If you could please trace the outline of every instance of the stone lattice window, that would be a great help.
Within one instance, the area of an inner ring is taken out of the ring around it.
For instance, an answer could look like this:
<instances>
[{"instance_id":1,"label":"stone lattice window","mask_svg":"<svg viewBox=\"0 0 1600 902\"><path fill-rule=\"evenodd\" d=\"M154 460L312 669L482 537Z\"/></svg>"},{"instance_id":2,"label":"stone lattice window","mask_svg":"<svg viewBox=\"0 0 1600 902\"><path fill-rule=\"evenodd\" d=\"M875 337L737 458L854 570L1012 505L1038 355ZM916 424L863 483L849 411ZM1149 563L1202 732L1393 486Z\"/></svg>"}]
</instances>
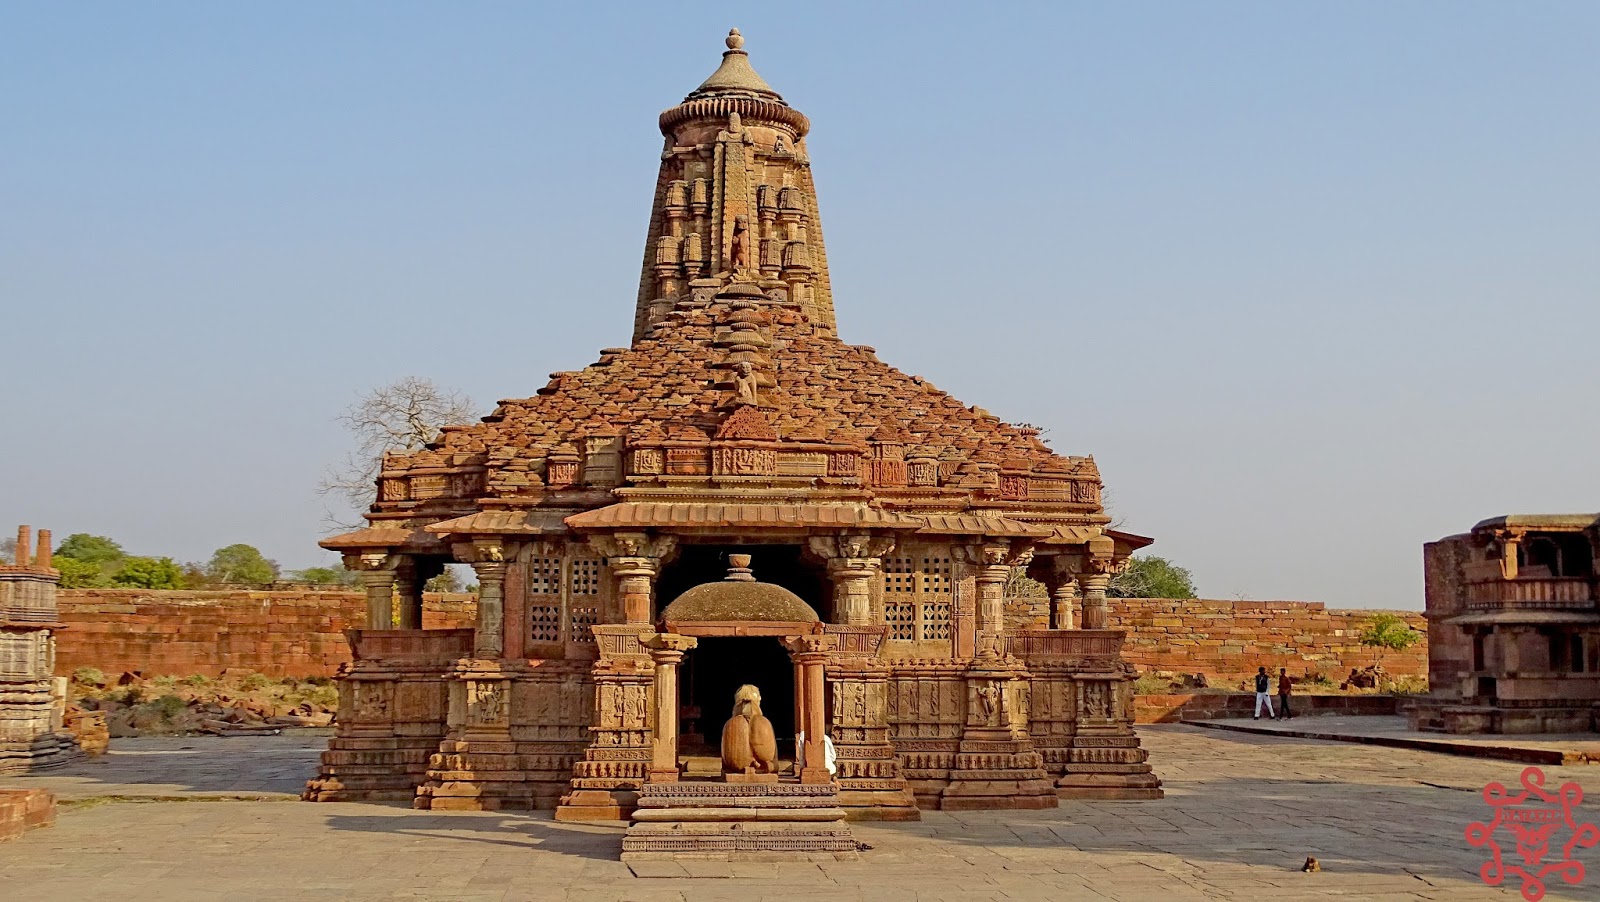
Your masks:
<instances>
[{"instance_id":1,"label":"stone lattice window","mask_svg":"<svg viewBox=\"0 0 1600 902\"><path fill-rule=\"evenodd\" d=\"M885 620L890 629L888 638L896 640L949 640L953 594L952 563L948 554L931 553L889 558L884 563L884 602Z\"/></svg>"},{"instance_id":2,"label":"stone lattice window","mask_svg":"<svg viewBox=\"0 0 1600 902\"><path fill-rule=\"evenodd\" d=\"M528 598L527 605L531 641L537 643L553 643L561 641L562 612L563 602L561 590L562 582L563 559L559 557L534 557L528 563Z\"/></svg>"},{"instance_id":3,"label":"stone lattice window","mask_svg":"<svg viewBox=\"0 0 1600 902\"><path fill-rule=\"evenodd\" d=\"M565 642L592 644L594 640L590 627L599 622L603 572L601 560L595 557L568 555L531 557L527 562L527 618L529 639L534 643L548 644Z\"/></svg>"},{"instance_id":4,"label":"stone lattice window","mask_svg":"<svg viewBox=\"0 0 1600 902\"><path fill-rule=\"evenodd\" d=\"M951 559L947 556L932 555L920 557L918 572L919 618L918 629L920 639L946 640L950 638L951 609L953 596Z\"/></svg>"},{"instance_id":5,"label":"stone lattice window","mask_svg":"<svg viewBox=\"0 0 1600 902\"><path fill-rule=\"evenodd\" d=\"M884 581L884 604L885 620L889 627L888 639L901 640L911 640L916 638L916 595L912 559L908 557L893 557L885 560L883 573Z\"/></svg>"},{"instance_id":6,"label":"stone lattice window","mask_svg":"<svg viewBox=\"0 0 1600 902\"><path fill-rule=\"evenodd\" d=\"M579 557L571 559L570 568L569 636L572 642L593 643L594 639L590 628L599 621L599 596L601 589L602 562L598 558Z\"/></svg>"}]
</instances>

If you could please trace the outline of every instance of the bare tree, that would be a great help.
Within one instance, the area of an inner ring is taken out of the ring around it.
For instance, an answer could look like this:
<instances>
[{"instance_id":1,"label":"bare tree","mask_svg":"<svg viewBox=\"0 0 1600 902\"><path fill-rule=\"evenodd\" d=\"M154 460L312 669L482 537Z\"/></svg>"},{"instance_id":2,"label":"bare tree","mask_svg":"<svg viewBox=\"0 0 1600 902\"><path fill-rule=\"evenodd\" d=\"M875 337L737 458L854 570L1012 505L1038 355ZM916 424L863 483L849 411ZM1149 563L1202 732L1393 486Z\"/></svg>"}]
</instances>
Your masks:
<instances>
[{"instance_id":1,"label":"bare tree","mask_svg":"<svg viewBox=\"0 0 1600 902\"><path fill-rule=\"evenodd\" d=\"M394 383L377 388L362 396L337 419L352 432L356 448L347 455L342 465L330 469L321 483L319 492L342 498L352 511L358 513L369 508L375 499L376 484L385 452L420 449L438 438L442 425L470 422L477 418L475 405L462 394L441 388L429 380L408 376ZM329 512L328 520L334 528L351 528L360 522Z\"/></svg>"}]
</instances>

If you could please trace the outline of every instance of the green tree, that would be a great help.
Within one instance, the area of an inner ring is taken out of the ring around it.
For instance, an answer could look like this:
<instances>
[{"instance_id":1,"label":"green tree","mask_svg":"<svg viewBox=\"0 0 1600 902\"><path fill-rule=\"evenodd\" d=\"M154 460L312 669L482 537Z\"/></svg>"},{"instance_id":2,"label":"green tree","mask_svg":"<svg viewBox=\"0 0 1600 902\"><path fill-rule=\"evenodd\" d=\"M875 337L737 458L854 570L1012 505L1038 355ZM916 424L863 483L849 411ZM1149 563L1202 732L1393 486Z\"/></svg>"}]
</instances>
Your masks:
<instances>
[{"instance_id":1,"label":"green tree","mask_svg":"<svg viewBox=\"0 0 1600 902\"><path fill-rule=\"evenodd\" d=\"M61 572L60 587L69 589L105 587L111 585L110 578L102 565L83 561L69 557L55 557L51 565Z\"/></svg>"},{"instance_id":2,"label":"green tree","mask_svg":"<svg viewBox=\"0 0 1600 902\"><path fill-rule=\"evenodd\" d=\"M1107 591L1108 596L1130 598L1160 598L1189 599L1196 598L1197 594L1190 571L1158 556L1149 555L1131 557L1128 567L1113 578Z\"/></svg>"},{"instance_id":3,"label":"green tree","mask_svg":"<svg viewBox=\"0 0 1600 902\"><path fill-rule=\"evenodd\" d=\"M359 575L340 566L326 567L328 566L307 568L302 570L289 572L289 578L293 581L321 586L354 586L359 584Z\"/></svg>"},{"instance_id":4,"label":"green tree","mask_svg":"<svg viewBox=\"0 0 1600 902\"><path fill-rule=\"evenodd\" d=\"M219 549L215 552L205 568L207 576L211 582L221 585L235 585L266 586L276 581L280 569L276 563L265 558L257 548L247 544L239 543Z\"/></svg>"},{"instance_id":5,"label":"green tree","mask_svg":"<svg viewBox=\"0 0 1600 902\"><path fill-rule=\"evenodd\" d=\"M424 587L425 591L436 593L461 593L464 588L461 578L454 568L447 566L441 573L427 581Z\"/></svg>"},{"instance_id":6,"label":"green tree","mask_svg":"<svg viewBox=\"0 0 1600 902\"><path fill-rule=\"evenodd\" d=\"M183 587L182 571L179 566L167 557L127 557L110 579L112 585L120 587L151 589L178 589Z\"/></svg>"},{"instance_id":7,"label":"green tree","mask_svg":"<svg viewBox=\"0 0 1600 902\"><path fill-rule=\"evenodd\" d=\"M1379 658L1377 663L1381 666L1383 655L1388 652L1403 652L1420 642L1423 636L1413 629L1398 615L1381 612L1372 615L1367 621L1359 637L1362 645L1379 649Z\"/></svg>"},{"instance_id":8,"label":"green tree","mask_svg":"<svg viewBox=\"0 0 1600 902\"><path fill-rule=\"evenodd\" d=\"M87 563L116 566L127 556L120 544L106 537L79 533L68 536L53 553L56 558L68 558Z\"/></svg>"}]
</instances>

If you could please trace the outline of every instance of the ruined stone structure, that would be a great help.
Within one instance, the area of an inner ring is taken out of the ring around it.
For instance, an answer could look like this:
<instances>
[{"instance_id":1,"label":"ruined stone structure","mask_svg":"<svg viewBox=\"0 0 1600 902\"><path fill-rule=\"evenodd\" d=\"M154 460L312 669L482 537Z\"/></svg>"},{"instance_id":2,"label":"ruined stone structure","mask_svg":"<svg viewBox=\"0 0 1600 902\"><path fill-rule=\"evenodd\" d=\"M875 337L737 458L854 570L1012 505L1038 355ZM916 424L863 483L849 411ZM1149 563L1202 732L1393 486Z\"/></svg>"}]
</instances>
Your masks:
<instances>
[{"instance_id":1,"label":"ruined stone structure","mask_svg":"<svg viewBox=\"0 0 1600 902\"><path fill-rule=\"evenodd\" d=\"M872 349L839 338L806 139L811 123L754 73L736 31L715 74L659 118L663 144L630 347L606 349L584 370L557 373L533 397L504 401L479 424L447 427L432 446L385 457L368 527L324 541L364 575L368 604L366 628L349 632L355 660L341 669L339 729L305 795L316 800L411 798L419 808L556 807L560 819L619 818L679 796L745 806L754 790L679 786L687 756L712 755L738 685L756 684L790 768L765 804L847 811L851 817L917 818L918 809L1054 807L1058 798L1154 798L1162 792L1132 729L1132 668L1122 659L1123 632L1107 628L1107 581L1147 539L1110 529L1094 459L1053 454L1031 428L1010 425L878 360ZM815 616L783 623L733 606L684 620L670 605L723 578L733 555L750 555L755 578L793 593ZM421 585L451 560L473 565L482 591L472 629L421 629ZM1052 589L1048 627L1008 629L1003 598L1008 573L1020 565ZM831 771L822 760L826 739L837 753Z\"/></svg>"},{"instance_id":2,"label":"ruined stone structure","mask_svg":"<svg viewBox=\"0 0 1600 902\"><path fill-rule=\"evenodd\" d=\"M1469 532L1424 545L1431 696L1414 707L1411 716L1415 727L1458 733L1523 733L1595 730L1600 704L1600 586L1596 580L1595 557L1600 544L1600 514L1573 515L1509 515L1481 521Z\"/></svg>"},{"instance_id":3,"label":"ruined stone structure","mask_svg":"<svg viewBox=\"0 0 1600 902\"><path fill-rule=\"evenodd\" d=\"M23 525L18 531L14 564L0 564L0 774L21 772L64 763L79 755L78 745L64 727L66 708L66 679L54 677L55 655L54 630L61 626L57 619L55 597L60 575L51 565L51 532L39 530L37 552L33 552L31 529Z\"/></svg>"}]
</instances>

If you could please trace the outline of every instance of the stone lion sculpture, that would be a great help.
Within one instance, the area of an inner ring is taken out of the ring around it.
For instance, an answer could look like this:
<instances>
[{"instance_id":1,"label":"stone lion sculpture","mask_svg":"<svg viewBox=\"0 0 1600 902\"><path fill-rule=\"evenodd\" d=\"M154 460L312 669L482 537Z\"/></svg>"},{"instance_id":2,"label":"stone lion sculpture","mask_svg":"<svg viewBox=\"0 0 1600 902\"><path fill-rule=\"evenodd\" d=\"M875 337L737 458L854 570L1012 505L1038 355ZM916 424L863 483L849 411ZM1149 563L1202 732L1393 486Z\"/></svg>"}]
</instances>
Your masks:
<instances>
[{"instance_id":1,"label":"stone lion sculpture","mask_svg":"<svg viewBox=\"0 0 1600 902\"><path fill-rule=\"evenodd\" d=\"M721 742L722 769L724 773L776 773L777 743L772 723L761 713L759 689L755 685L745 684L736 689L733 714L724 727Z\"/></svg>"}]
</instances>

